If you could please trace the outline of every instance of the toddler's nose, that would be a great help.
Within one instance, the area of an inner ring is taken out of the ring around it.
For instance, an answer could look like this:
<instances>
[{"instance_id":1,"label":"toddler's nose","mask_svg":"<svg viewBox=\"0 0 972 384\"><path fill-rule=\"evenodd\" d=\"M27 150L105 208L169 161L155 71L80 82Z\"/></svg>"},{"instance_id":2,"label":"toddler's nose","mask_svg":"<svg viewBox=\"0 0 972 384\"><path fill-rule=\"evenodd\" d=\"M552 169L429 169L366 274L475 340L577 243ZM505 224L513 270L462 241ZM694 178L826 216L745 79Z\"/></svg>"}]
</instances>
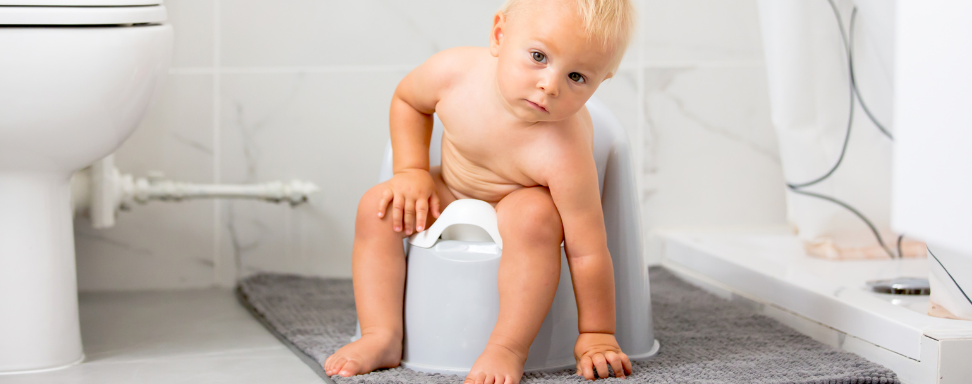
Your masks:
<instances>
[{"instance_id":1,"label":"toddler's nose","mask_svg":"<svg viewBox=\"0 0 972 384\"><path fill-rule=\"evenodd\" d=\"M552 97L556 97L559 92L557 81L549 78L543 78L538 82L537 87L544 91L546 94Z\"/></svg>"}]
</instances>

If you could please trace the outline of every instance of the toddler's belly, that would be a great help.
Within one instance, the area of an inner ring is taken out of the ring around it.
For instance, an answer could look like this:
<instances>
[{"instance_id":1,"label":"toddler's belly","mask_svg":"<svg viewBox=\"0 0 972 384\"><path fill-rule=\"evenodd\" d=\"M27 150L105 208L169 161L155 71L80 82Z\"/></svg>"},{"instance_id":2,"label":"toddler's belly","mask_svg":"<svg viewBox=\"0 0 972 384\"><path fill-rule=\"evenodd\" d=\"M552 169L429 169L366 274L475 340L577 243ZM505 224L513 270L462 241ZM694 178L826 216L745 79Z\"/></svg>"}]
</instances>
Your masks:
<instances>
[{"instance_id":1,"label":"toddler's belly","mask_svg":"<svg viewBox=\"0 0 972 384\"><path fill-rule=\"evenodd\" d=\"M443 153L441 171L443 181L457 199L468 198L483 200L494 205L511 192L523 188L520 184L503 179L491 171L472 164L466 163L461 159L456 159Z\"/></svg>"}]
</instances>

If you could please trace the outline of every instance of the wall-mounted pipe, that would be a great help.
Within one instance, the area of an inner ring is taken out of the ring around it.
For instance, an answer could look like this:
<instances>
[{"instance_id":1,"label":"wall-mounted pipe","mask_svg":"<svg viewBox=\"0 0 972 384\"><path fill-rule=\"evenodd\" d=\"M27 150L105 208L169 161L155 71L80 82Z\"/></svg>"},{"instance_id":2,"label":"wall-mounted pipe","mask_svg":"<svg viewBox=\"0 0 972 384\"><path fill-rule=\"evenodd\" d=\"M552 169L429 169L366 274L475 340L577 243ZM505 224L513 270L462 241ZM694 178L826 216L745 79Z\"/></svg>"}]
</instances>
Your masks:
<instances>
[{"instance_id":1,"label":"wall-mounted pipe","mask_svg":"<svg viewBox=\"0 0 972 384\"><path fill-rule=\"evenodd\" d=\"M136 178L129 174L123 174L113 165L113 154L76 173L72 178L72 199L75 215L88 215L94 228L108 228L114 225L116 212L120 210L130 210L136 203L145 204L153 200L164 201L180 201L190 199L222 198L227 199L254 199L277 203L285 201L295 206L308 201L312 195L321 190L314 183L297 180L286 182L275 181L257 184L201 184L164 180L161 173L153 172L147 177Z\"/></svg>"}]
</instances>

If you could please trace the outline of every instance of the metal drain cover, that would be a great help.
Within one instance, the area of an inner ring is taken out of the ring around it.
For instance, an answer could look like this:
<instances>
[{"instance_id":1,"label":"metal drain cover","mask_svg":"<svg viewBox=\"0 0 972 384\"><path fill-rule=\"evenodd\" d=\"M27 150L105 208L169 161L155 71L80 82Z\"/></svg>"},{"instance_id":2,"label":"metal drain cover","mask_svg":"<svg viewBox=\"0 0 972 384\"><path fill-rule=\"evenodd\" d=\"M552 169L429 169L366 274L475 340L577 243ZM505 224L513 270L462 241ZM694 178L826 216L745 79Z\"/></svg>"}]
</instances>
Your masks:
<instances>
[{"instance_id":1,"label":"metal drain cover","mask_svg":"<svg viewBox=\"0 0 972 384\"><path fill-rule=\"evenodd\" d=\"M930 289L929 282L927 278L902 277L898 278L885 280L878 280L867 282L868 287L874 292L886 294L901 295L930 295Z\"/></svg>"}]
</instances>

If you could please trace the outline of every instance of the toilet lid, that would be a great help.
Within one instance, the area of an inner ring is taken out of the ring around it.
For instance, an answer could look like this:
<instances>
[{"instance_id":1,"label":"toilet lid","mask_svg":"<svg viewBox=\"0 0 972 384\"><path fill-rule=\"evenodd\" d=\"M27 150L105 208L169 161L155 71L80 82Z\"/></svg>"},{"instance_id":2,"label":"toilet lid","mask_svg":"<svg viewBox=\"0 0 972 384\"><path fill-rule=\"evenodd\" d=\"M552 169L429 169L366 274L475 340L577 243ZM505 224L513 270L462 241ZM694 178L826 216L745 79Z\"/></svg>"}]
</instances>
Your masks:
<instances>
[{"instance_id":1,"label":"toilet lid","mask_svg":"<svg viewBox=\"0 0 972 384\"><path fill-rule=\"evenodd\" d=\"M64 6L68 7L89 6L129 6L152 5L159 5L163 4L164 0L0 0L0 6Z\"/></svg>"},{"instance_id":2,"label":"toilet lid","mask_svg":"<svg viewBox=\"0 0 972 384\"><path fill-rule=\"evenodd\" d=\"M161 0L0 0L0 25L113 25L159 23L166 21L166 10Z\"/></svg>"}]
</instances>

